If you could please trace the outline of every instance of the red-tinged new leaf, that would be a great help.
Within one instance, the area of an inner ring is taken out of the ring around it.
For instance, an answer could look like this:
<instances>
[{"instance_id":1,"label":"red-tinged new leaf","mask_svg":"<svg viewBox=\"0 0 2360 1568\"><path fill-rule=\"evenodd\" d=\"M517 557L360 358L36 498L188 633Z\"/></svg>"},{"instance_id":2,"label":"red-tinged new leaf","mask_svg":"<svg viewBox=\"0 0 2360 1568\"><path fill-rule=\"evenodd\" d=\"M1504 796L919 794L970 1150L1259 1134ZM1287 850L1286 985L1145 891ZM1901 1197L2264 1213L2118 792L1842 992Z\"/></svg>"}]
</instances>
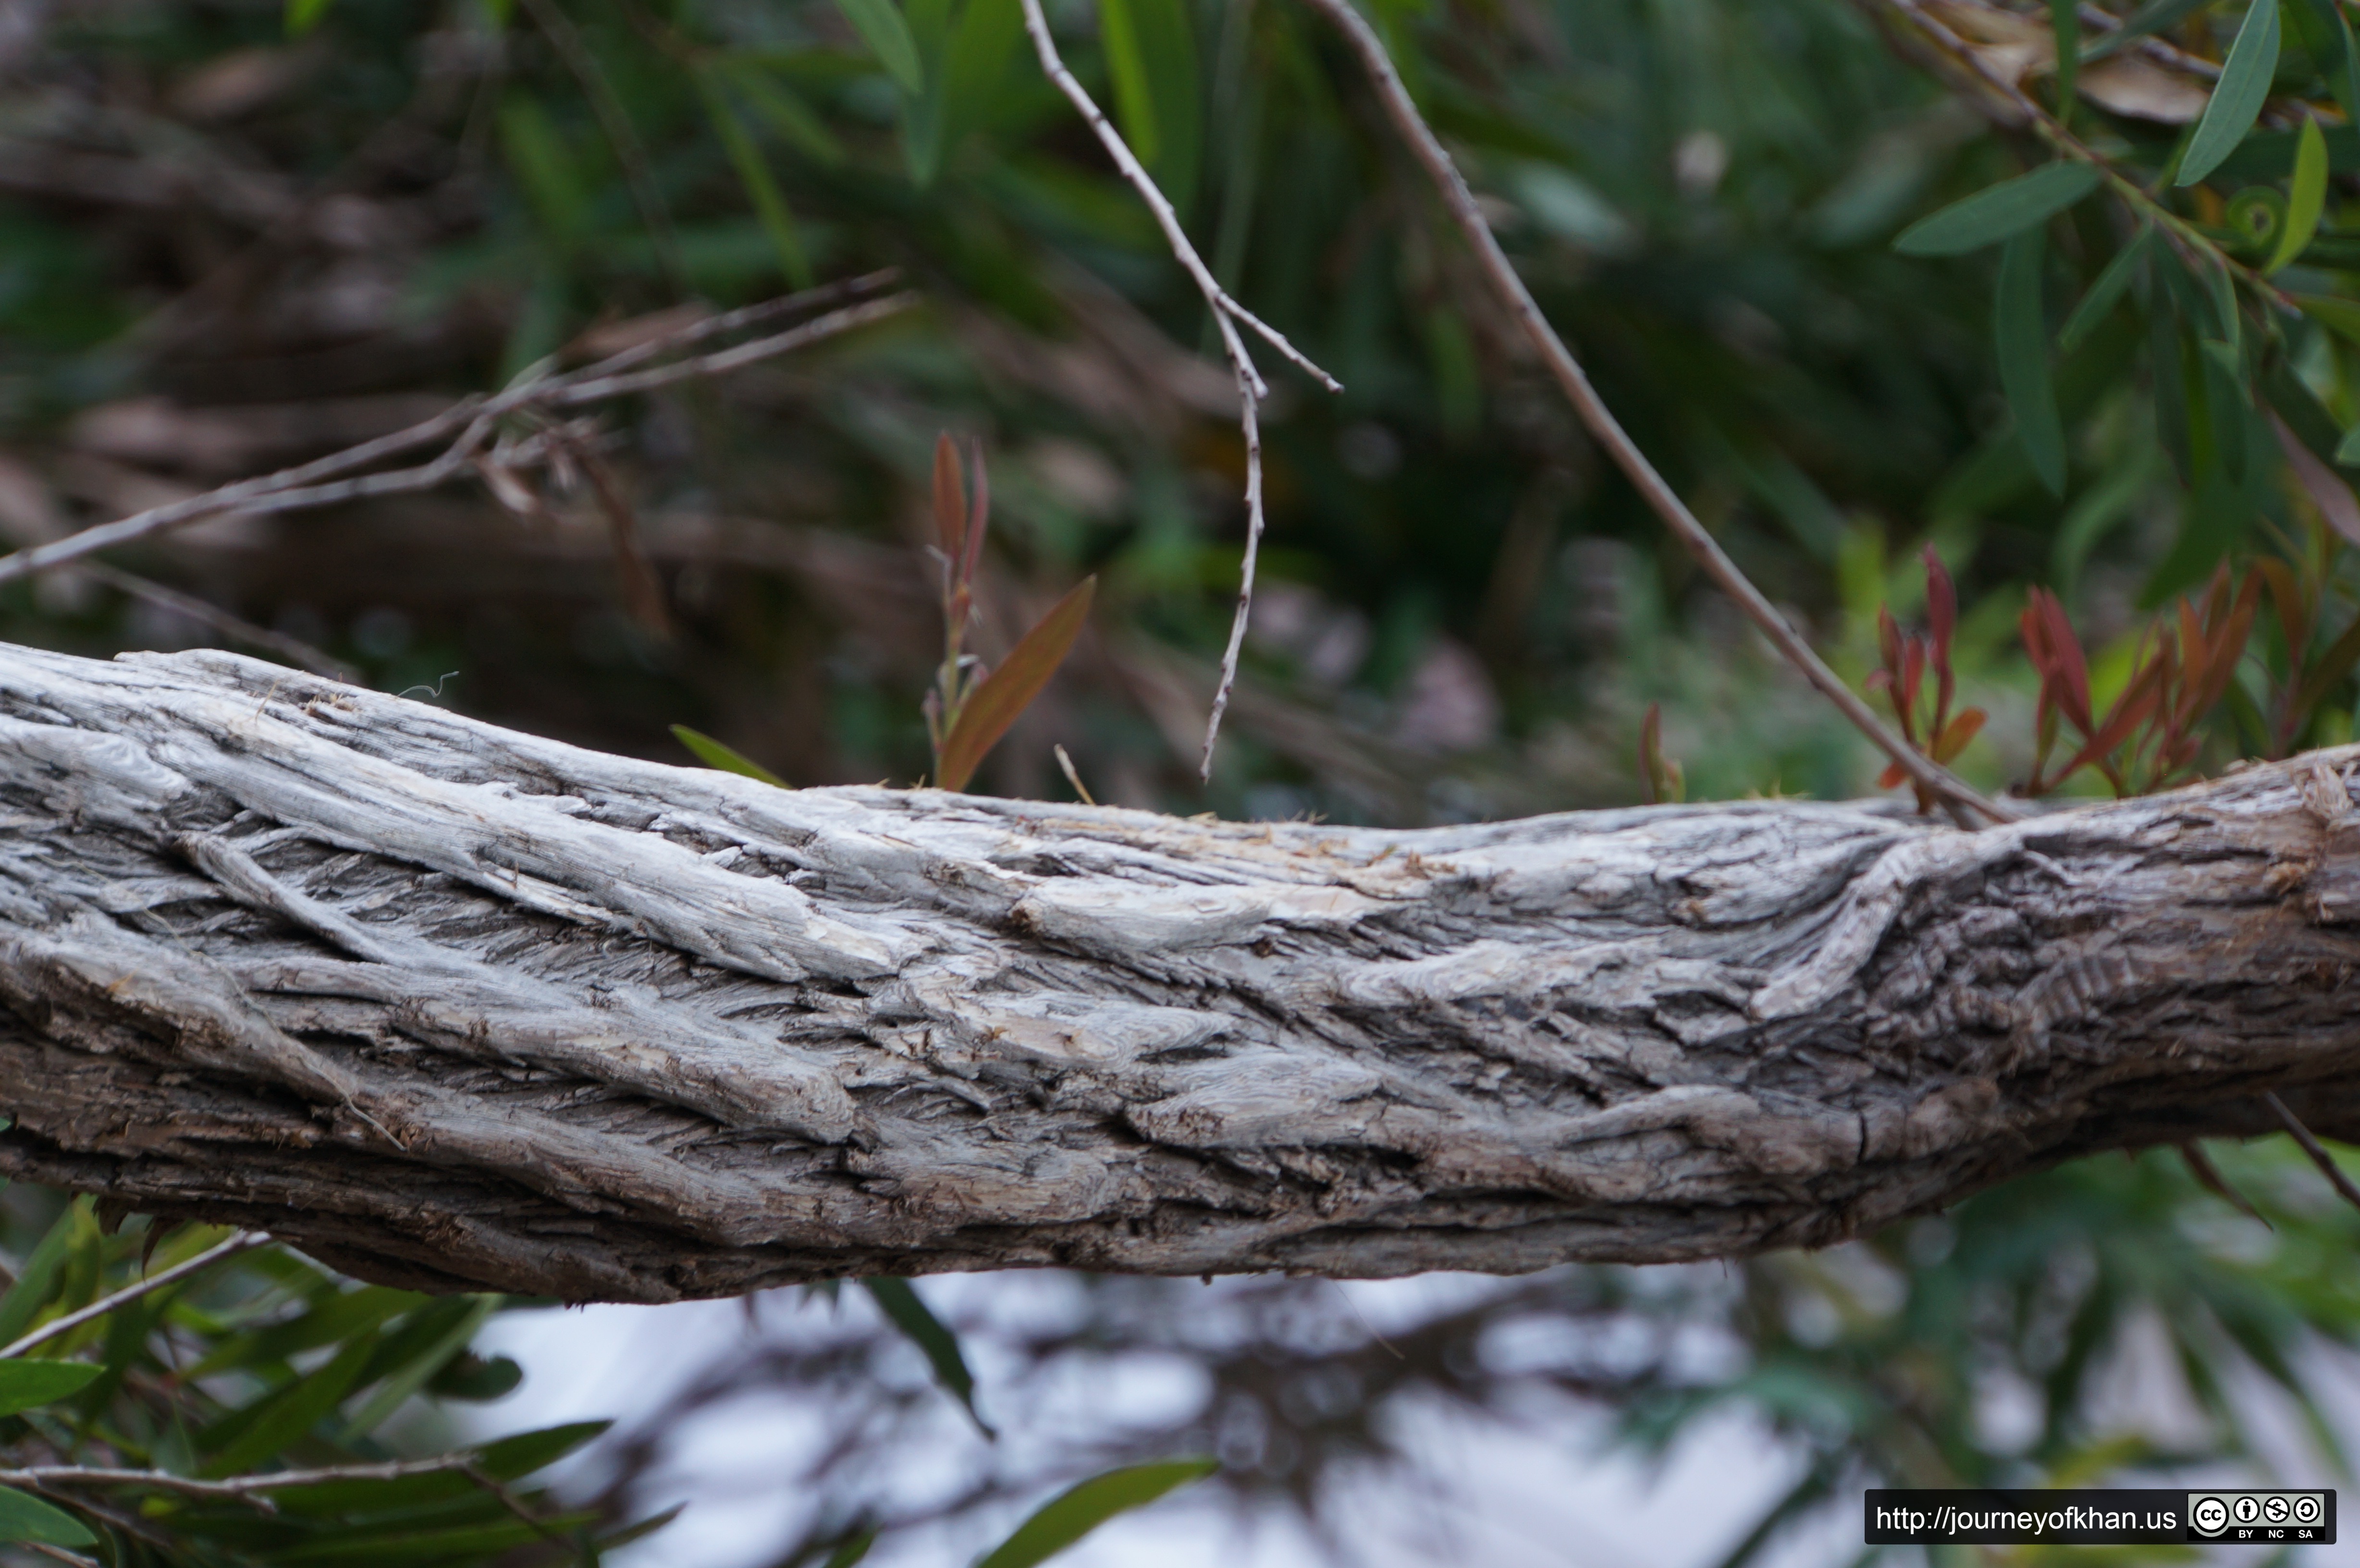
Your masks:
<instances>
[{"instance_id":1,"label":"red-tinged new leaf","mask_svg":"<svg viewBox=\"0 0 2360 1568\"><path fill-rule=\"evenodd\" d=\"M1923 639L1913 636L1907 639L1900 689L1900 720L1905 735L1914 736L1914 716L1920 693L1925 668L1927 647Z\"/></svg>"},{"instance_id":2,"label":"red-tinged new leaf","mask_svg":"<svg viewBox=\"0 0 2360 1568\"><path fill-rule=\"evenodd\" d=\"M1878 636L1880 657L1885 669L1897 680L1903 664L1902 637L1898 626L1891 613L1889 606L1881 604L1878 613Z\"/></svg>"},{"instance_id":3,"label":"red-tinged new leaf","mask_svg":"<svg viewBox=\"0 0 2360 1568\"><path fill-rule=\"evenodd\" d=\"M1644 713L1640 729L1638 751L1638 770L1644 804L1652 806L1664 803L1658 781L1660 774L1660 703L1651 703Z\"/></svg>"},{"instance_id":4,"label":"red-tinged new leaf","mask_svg":"<svg viewBox=\"0 0 2360 1568\"><path fill-rule=\"evenodd\" d=\"M1897 788L1907 779L1908 775L1899 763L1889 763L1877 780L1879 787L1885 789Z\"/></svg>"},{"instance_id":5,"label":"red-tinged new leaf","mask_svg":"<svg viewBox=\"0 0 2360 1568\"><path fill-rule=\"evenodd\" d=\"M1095 588L1094 575L1080 583L1026 633L1005 660L968 695L937 759L938 787L947 790L963 790L977 766L1035 698L1066 656L1087 620Z\"/></svg>"},{"instance_id":6,"label":"red-tinged new leaf","mask_svg":"<svg viewBox=\"0 0 2360 1568\"><path fill-rule=\"evenodd\" d=\"M1863 681L1863 689L1871 692L1888 691L1893 686L1893 675L1883 668L1870 672Z\"/></svg>"},{"instance_id":7,"label":"red-tinged new leaf","mask_svg":"<svg viewBox=\"0 0 2360 1568\"><path fill-rule=\"evenodd\" d=\"M1947 764L1960 754L1980 731L1986 721L1986 712L1978 708L1967 708L1950 720L1933 743L1931 754L1936 762Z\"/></svg>"},{"instance_id":8,"label":"red-tinged new leaf","mask_svg":"<svg viewBox=\"0 0 2360 1568\"><path fill-rule=\"evenodd\" d=\"M2049 590L2034 587L2021 622L2027 645L2044 678L2044 697L2050 699L2081 735L2088 735L2092 728L2086 660L2060 601Z\"/></svg>"},{"instance_id":9,"label":"red-tinged new leaf","mask_svg":"<svg viewBox=\"0 0 2360 1568\"><path fill-rule=\"evenodd\" d=\"M2257 561L2255 568L2267 584L2288 650L2290 677L2300 677L2310 644L2311 607L2290 567L2285 561L2267 558Z\"/></svg>"},{"instance_id":10,"label":"red-tinged new leaf","mask_svg":"<svg viewBox=\"0 0 2360 1568\"><path fill-rule=\"evenodd\" d=\"M1937 660L1946 663L1956 625L1957 603L1953 581L1933 546L1928 543L1921 552L1927 576L1927 602L1928 620Z\"/></svg>"},{"instance_id":11,"label":"red-tinged new leaf","mask_svg":"<svg viewBox=\"0 0 2360 1568\"><path fill-rule=\"evenodd\" d=\"M970 445L974 485L960 569L960 582L968 583L974 580L988 524L989 501L988 475L979 441Z\"/></svg>"},{"instance_id":12,"label":"red-tinged new leaf","mask_svg":"<svg viewBox=\"0 0 2360 1568\"><path fill-rule=\"evenodd\" d=\"M2102 763L2155 713L2172 664L2167 651L2144 664L2095 734L2055 777L2060 782L2084 766Z\"/></svg>"},{"instance_id":13,"label":"red-tinged new leaf","mask_svg":"<svg viewBox=\"0 0 2360 1568\"><path fill-rule=\"evenodd\" d=\"M947 567L956 565L961 558L967 508L956 449L950 436L946 432L938 437L934 463L933 501L938 545Z\"/></svg>"}]
</instances>

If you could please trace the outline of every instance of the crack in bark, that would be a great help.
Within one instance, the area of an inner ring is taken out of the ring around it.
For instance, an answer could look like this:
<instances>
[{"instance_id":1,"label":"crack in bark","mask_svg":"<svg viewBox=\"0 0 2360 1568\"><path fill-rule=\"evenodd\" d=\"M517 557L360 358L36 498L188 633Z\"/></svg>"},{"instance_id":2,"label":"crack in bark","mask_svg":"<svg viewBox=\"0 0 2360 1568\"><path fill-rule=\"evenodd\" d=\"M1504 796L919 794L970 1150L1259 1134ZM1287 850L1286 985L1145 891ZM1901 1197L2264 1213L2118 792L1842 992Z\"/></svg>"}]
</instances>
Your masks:
<instances>
[{"instance_id":1,"label":"crack in bark","mask_svg":"<svg viewBox=\"0 0 2360 1568\"><path fill-rule=\"evenodd\" d=\"M2258 1094L2281 1091L2313 1127L2348 1128L2360 1077L2347 753L2326 753L2159 798L2055 813L1970 834L1868 806L1759 802L1580 813L1408 833L1203 819L875 789L799 790L590 753L223 653L92 661L0 646L0 1170L102 1194L118 1205L265 1228L344 1269L397 1283L652 1301L823 1277L1034 1265L1176 1273L1285 1269L1351 1276L1702 1258L1833 1241L2080 1152L2272 1127Z\"/></svg>"}]
</instances>

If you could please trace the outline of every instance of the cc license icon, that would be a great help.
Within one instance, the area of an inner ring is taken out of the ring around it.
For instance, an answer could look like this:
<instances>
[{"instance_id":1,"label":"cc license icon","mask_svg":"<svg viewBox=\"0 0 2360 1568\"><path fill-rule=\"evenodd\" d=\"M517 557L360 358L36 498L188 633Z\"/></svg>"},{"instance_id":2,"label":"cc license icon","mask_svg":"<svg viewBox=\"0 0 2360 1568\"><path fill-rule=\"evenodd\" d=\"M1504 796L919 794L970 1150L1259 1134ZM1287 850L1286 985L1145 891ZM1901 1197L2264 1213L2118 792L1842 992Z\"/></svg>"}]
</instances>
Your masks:
<instances>
[{"instance_id":1,"label":"cc license icon","mask_svg":"<svg viewBox=\"0 0 2360 1568\"><path fill-rule=\"evenodd\" d=\"M2284 1525L2291 1515L2291 1500L2283 1495L2273 1495L2263 1500L2263 1515L2266 1521L2272 1525Z\"/></svg>"},{"instance_id":2,"label":"cc license icon","mask_svg":"<svg viewBox=\"0 0 2360 1568\"><path fill-rule=\"evenodd\" d=\"M2196 1531L2208 1536L2220 1534L2229 1523L2229 1509L2223 1499L2213 1496L2203 1496L2191 1499L2191 1521Z\"/></svg>"},{"instance_id":3,"label":"cc license icon","mask_svg":"<svg viewBox=\"0 0 2360 1568\"><path fill-rule=\"evenodd\" d=\"M2314 1494L2300 1494L2293 1499L2293 1516L2296 1523L2308 1526L2319 1524L2323 1517L2323 1506L2321 1497Z\"/></svg>"},{"instance_id":4,"label":"cc license icon","mask_svg":"<svg viewBox=\"0 0 2360 1568\"><path fill-rule=\"evenodd\" d=\"M2238 1524L2250 1526L2258 1522L2261 1513L2261 1504L2259 1499L2249 1494L2236 1496L2232 1504L2232 1514Z\"/></svg>"}]
</instances>

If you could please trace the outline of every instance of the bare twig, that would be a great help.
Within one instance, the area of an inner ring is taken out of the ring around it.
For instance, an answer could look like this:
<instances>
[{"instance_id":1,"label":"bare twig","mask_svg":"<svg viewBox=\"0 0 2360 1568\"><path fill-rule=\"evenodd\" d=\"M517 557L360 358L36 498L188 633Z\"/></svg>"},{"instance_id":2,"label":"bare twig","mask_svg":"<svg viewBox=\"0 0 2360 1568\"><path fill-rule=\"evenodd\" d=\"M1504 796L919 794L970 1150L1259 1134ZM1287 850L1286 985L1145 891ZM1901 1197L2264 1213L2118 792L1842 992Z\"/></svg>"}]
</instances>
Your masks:
<instances>
[{"instance_id":1,"label":"bare twig","mask_svg":"<svg viewBox=\"0 0 2360 1568\"><path fill-rule=\"evenodd\" d=\"M228 1257L269 1244L272 1238L265 1233L241 1231L193 1258L131 1284L83 1308L62 1316L27 1334L0 1349L0 1360L11 1358L94 1319L107 1315L126 1303L188 1277Z\"/></svg>"},{"instance_id":2,"label":"bare twig","mask_svg":"<svg viewBox=\"0 0 2360 1568\"><path fill-rule=\"evenodd\" d=\"M1207 721L1199 777L1208 782L1220 724L1235 683L1243 638L1250 619L1258 553L1264 520L1258 404L1269 392L1237 329L1242 323L1331 392L1341 391L1341 385L1230 296L1206 266L1187 236L1174 208L1107 117L1064 63L1056 49L1039 0L1023 0L1023 15L1043 71L1075 107L1154 216L1171 249L1205 299L1238 382L1246 465L1247 539L1242 559L1239 598Z\"/></svg>"},{"instance_id":3,"label":"bare twig","mask_svg":"<svg viewBox=\"0 0 2360 1568\"><path fill-rule=\"evenodd\" d=\"M474 1476L480 1473L480 1458L474 1451L461 1451L425 1459L281 1471L219 1479L202 1479L154 1470L54 1465L0 1470L0 1485L49 1489L114 1486L138 1486L202 1497L251 1500L269 1508L267 1493L334 1482L401 1479L420 1475L457 1472Z\"/></svg>"},{"instance_id":4,"label":"bare twig","mask_svg":"<svg viewBox=\"0 0 2360 1568\"><path fill-rule=\"evenodd\" d=\"M2265 1091L2261 1097L2278 1118L2289 1133L2326 1176L2338 1193L2356 1208L2360 1208L2360 1191L2315 1137L2274 1092Z\"/></svg>"},{"instance_id":5,"label":"bare twig","mask_svg":"<svg viewBox=\"0 0 2360 1568\"><path fill-rule=\"evenodd\" d=\"M37 1542L23 1542L23 1546L36 1554L51 1561L75 1565L79 1568L104 1568L96 1560L61 1547Z\"/></svg>"},{"instance_id":6,"label":"bare twig","mask_svg":"<svg viewBox=\"0 0 2360 1568\"><path fill-rule=\"evenodd\" d=\"M361 683L361 672L305 641L250 622L202 598L182 593L100 561L85 561L78 570L96 581L217 629L231 639L276 652L300 667L326 677L353 684Z\"/></svg>"},{"instance_id":7,"label":"bare twig","mask_svg":"<svg viewBox=\"0 0 2360 1568\"><path fill-rule=\"evenodd\" d=\"M252 516L311 509L383 495L423 492L477 471L475 459L503 418L528 410L578 408L694 379L718 376L804 347L909 309L917 298L907 291L840 308L787 330L726 349L641 371L630 368L745 325L764 321L822 300L872 291L891 280L891 274L877 274L823 289L708 319L574 372L528 380L491 397L475 396L413 427L293 468L244 481L78 532L61 539L0 557L0 584L226 512ZM424 464L366 474L378 463L449 440L447 450ZM510 467L547 460L552 444L528 439L500 455Z\"/></svg>"},{"instance_id":8,"label":"bare twig","mask_svg":"<svg viewBox=\"0 0 2360 1568\"><path fill-rule=\"evenodd\" d=\"M2253 1203L2226 1181L2197 1142L2188 1141L2177 1145L2178 1151L2192 1175L2205 1189L2269 1229L2275 1229Z\"/></svg>"},{"instance_id":9,"label":"bare twig","mask_svg":"<svg viewBox=\"0 0 2360 1568\"><path fill-rule=\"evenodd\" d=\"M1410 97L1381 39L1348 0L1306 0L1341 31L1374 85L1386 114L1425 169L1473 250L1491 288L1520 324L1583 423L1677 539L1783 655L1854 725L1909 777L1945 805L1962 826L1972 826L1970 812L1997 823L2014 815L1914 748L1885 724L1740 570L1647 459L1604 403L1566 343L1550 325L1495 238L1464 178Z\"/></svg>"},{"instance_id":10,"label":"bare twig","mask_svg":"<svg viewBox=\"0 0 2360 1568\"><path fill-rule=\"evenodd\" d=\"M1098 803L1080 778L1077 769L1062 744L1055 744L1052 749L1066 780L1084 804L1095 807Z\"/></svg>"}]
</instances>

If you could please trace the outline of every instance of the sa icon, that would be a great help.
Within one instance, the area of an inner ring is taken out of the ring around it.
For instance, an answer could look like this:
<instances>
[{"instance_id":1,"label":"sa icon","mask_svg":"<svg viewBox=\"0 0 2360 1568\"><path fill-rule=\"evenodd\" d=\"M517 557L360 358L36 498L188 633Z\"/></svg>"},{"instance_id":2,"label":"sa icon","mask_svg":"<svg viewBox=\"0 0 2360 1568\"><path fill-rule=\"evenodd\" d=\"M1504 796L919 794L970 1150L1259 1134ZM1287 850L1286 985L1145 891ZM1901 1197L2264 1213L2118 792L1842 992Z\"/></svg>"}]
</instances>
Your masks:
<instances>
[{"instance_id":1,"label":"sa icon","mask_svg":"<svg viewBox=\"0 0 2360 1568\"><path fill-rule=\"evenodd\" d=\"M2193 1499L2191 1510L2191 1522L2198 1532L2208 1536L2219 1534L2225 1530L2229 1521L2229 1509L2224 1500L2217 1497L2206 1496Z\"/></svg>"}]
</instances>

